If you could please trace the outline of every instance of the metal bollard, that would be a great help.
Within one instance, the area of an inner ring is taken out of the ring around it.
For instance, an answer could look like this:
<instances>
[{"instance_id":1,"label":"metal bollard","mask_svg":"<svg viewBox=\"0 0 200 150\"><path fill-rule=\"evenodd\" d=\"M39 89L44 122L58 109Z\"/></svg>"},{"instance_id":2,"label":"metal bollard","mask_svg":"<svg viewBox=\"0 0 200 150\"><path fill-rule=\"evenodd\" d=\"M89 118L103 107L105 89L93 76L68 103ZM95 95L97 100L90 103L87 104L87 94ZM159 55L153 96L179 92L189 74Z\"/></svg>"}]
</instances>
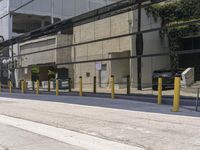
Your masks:
<instances>
[{"instance_id":1,"label":"metal bollard","mask_svg":"<svg viewBox=\"0 0 200 150\"><path fill-rule=\"evenodd\" d=\"M130 75L128 75L127 78L127 95L130 95L131 88L130 81Z\"/></svg>"},{"instance_id":2,"label":"metal bollard","mask_svg":"<svg viewBox=\"0 0 200 150\"><path fill-rule=\"evenodd\" d=\"M48 81L48 92L52 91L51 90L51 86L50 83L51 83L49 79Z\"/></svg>"},{"instance_id":3,"label":"metal bollard","mask_svg":"<svg viewBox=\"0 0 200 150\"><path fill-rule=\"evenodd\" d=\"M83 89L82 80L82 76L80 76L79 79L79 95L82 96L83 96L83 90L82 87Z\"/></svg>"},{"instance_id":4,"label":"metal bollard","mask_svg":"<svg viewBox=\"0 0 200 150\"><path fill-rule=\"evenodd\" d=\"M35 83L36 82L32 81L32 89L34 92L35 88Z\"/></svg>"},{"instance_id":5,"label":"metal bollard","mask_svg":"<svg viewBox=\"0 0 200 150\"><path fill-rule=\"evenodd\" d=\"M60 95L59 94L59 80L56 80L56 96Z\"/></svg>"},{"instance_id":6,"label":"metal bollard","mask_svg":"<svg viewBox=\"0 0 200 150\"><path fill-rule=\"evenodd\" d=\"M25 79L24 81L24 93L25 93L27 89L27 84Z\"/></svg>"},{"instance_id":7,"label":"metal bollard","mask_svg":"<svg viewBox=\"0 0 200 150\"><path fill-rule=\"evenodd\" d=\"M96 76L94 76L93 83L93 92L96 93Z\"/></svg>"},{"instance_id":8,"label":"metal bollard","mask_svg":"<svg viewBox=\"0 0 200 150\"><path fill-rule=\"evenodd\" d=\"M36 95L39 95L39 81L37 79L36 84Z\"/></svg>"},{"instance_id":9,"label":"metal bollard","mask_svg":"<svg viewBox=\"0 0 200 150\"><path fill-rule=\"evenodd\" d=\"M24 94L25 92L25 86L24 88L25 84L24 81L25 83L24 79L22 82L21 80L21 93Z\"/></svg>"},{"instance_id":10,"label":"metal bollard","mask_svg":"<svg viewBox=\"0 0 200 150\"><path fill-rule=\"evenodd\" d=\"M199 101L200 87L199 89L198 87L197 92L196 105L196 111L198 111Z\"/></svg>"},{"instance_id":11,"label":"metal bollard","mask_svg":"<svg viewBox=\"0 0 200 150\"><path fill-rule=\"evenodd\" d=\"M21 92L23 95L23 81L21 81Z\"/></svg>"},{"instance_id":12,"label":"metal bollard","mask_svg":"<svg viewBox=\"0 0 200 150\"><path fill-rule=\"evenodd\" d=\"M69 92L71 92L71 78L68 79L68 84Z\"/></svg>"},{"instance_id":13,"label":"metal bollard","mask_svg":"<svg viewBox=\"0 0 200 150\"><path fill-rule=\"evenodd\" d=\"M158 105L161 105L162 103L162 77L159 77L158 80L158 94L157 101Z\"/></svg>"},{"instance_id":14,"label":"metal bollard","mask_svg":"<svg viewBox=\"0 0 200 150\"><path fill-rule=\"evenodd\" d=\"M13 82L9 81L9 93L12 94L12 83Z\"/></svg>"},{"instance_id":15,"label":"metal bollard","mask_svg":"<svg viewBox=\"0 0 200 150\"><path fill-rule=\"evenodd\" d=\"M0 95L2 92L2 85L0 81Z\"/></svg>"},{"instance_id":16,"label":"metal bollard","mask_svg":"<svg viewBox=\"0 0 200 150\"><path fill-rule=\"evenodd\" d=\"M114 75L111 75L111 98L114 99L115 99L115 86Z\"/></svg>"},{"instance_id":17,"label":"metal bollard","mask_svg":"<svg viewBox=\"0 0 200 150\"><path fill-rule=\"evenodd\" d=\"M174 112L178 112L179 111L180 101L180 84L181 78L177 76L175 77L174 86L174 94L173 107L172 111Z\"/></svg>"}]
</instances>

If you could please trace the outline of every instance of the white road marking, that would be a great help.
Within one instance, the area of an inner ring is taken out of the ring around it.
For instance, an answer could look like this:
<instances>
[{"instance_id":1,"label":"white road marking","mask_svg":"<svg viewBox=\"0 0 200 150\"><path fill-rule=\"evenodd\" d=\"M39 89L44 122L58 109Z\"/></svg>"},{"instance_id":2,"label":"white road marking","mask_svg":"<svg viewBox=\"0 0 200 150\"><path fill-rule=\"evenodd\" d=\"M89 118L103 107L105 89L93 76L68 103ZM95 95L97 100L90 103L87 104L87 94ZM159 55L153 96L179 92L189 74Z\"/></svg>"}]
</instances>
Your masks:
<instances>
[{"instance_id":1,"label":"white road marking","mask_svg":"<svg viewBox=\"0 0 200 150\"><path fill-rule=\"evenodd\" d=\"M90 150L143 150L145 149L141 148L116 142L107 140L92 136L64 129L58 128L51 126L46 125L34 122L21 119L14 118L2 115L0 115L0 123L8 125L22 129L28 131L44 136L69 144Z\"/></svg>"}]
</instances>

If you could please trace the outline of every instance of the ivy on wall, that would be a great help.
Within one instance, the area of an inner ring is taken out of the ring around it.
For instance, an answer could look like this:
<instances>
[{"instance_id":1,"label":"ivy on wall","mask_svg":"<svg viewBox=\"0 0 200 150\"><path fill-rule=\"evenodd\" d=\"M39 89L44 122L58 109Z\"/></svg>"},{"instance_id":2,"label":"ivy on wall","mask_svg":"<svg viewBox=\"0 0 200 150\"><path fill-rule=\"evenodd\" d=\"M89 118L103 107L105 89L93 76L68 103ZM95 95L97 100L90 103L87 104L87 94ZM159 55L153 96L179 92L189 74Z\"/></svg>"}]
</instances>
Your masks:
<instances>
[{"instance_id":1,"label":"ivy on wall","mask_svg":"<svg viewBox=\"0 0 200 150\"><path fill-rule=\"evenodd\" d=\"M178 0L168 3L164 3L153 5L145 9L148 16L153 16L156 22L160 18L161 20L161 25L164 26L181 22L187 22L187 21L200 19L200 0ZM160 32L161 37L167 35L169 40L169 44L171 52L171 63L173 68L177 68L177 64L178 64L177 60L177 56L175 55L175 51L177 51L181 50L181 44L180 42L182 37L191 35L192 36L200 33L200 24L196 23L197 24L193 24L175 27L166 28L162 31Z\"/></svg>"}]
</instances>

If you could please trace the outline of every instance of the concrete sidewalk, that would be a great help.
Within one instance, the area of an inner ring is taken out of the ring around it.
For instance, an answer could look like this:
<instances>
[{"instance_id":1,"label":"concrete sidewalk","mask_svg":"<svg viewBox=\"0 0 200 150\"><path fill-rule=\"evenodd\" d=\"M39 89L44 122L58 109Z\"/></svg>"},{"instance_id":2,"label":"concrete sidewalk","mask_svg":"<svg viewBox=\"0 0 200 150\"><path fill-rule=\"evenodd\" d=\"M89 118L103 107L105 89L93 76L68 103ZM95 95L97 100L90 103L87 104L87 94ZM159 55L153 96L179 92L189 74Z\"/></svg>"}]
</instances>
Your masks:
<instances>
[{"instance_id":1,"label":"concrete sidewalk","mask_svg":"<svg viewBox=\"0 0 200 150\"><path fill-rule=\"evenodd\" d=\"M116 99L132 100L137 101L144 102L157 103L157 97L158 96L149 94L145 93L147 94L129 94L131 95L123 94L115 94ZM195 107L196 105L196 97L185 96L181 96L180 104L184 106L191 106ZM107 92L108 93L96 93L88 92L84 91L83 96L89 97L106 98L111 98L111 94ZM165 95L163 95L163 104L172 105L173 101L173 96ZM67 92L62 90L62 91L59 92L59 95L64 96L79 96L79 93L77 92ZM48 92L44 90L42 90L41 92L40 90L40 95L55 95L55 91ZM18 96L22 95L21 94L21 90L17 89L13 89L12 91L15 95L12 95L15 97L16 95ZM35 92L37 91L27 90L25 95L23 96L27 97L27 95L31 94L33 95L37 93ZM9 92L8 89L4 89L3 92L3 93L7 93Z\"/></svg>"}]
</instances>

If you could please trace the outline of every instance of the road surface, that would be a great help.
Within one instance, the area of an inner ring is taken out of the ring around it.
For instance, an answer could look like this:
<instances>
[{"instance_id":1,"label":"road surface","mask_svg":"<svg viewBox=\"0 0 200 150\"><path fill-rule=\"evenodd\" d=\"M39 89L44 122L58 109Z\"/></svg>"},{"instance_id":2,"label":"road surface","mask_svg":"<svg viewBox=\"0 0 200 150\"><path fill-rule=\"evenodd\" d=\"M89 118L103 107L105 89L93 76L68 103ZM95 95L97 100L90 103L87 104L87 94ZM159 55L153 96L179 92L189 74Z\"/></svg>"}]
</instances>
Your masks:
<instances>
[{"instance_id":1,"label":"road surface","mask_svg":"<svg viewBox=\"0 0 200 150\"><path fill-rule=\"evenodd\" d=\"M84 149L74 146L64 143L60 142L50 138L43 136L30 132L14 127L3 124L0 123L0 150L66 150L84 150Z\"/></svg>"},{"instance_id":2,"label":"road surface","mask_svg":"<svg viewBox=\"0 0 200 150\"><path fill-rule=\"evenodd\" d=\"M135 149L162 150L170 150L174 149L179 150L200 150L200 112L194 112L192 108L181 108L180 112L176 113L171 112L171 106L163 105L159 106L151 103L138 102L125 100L114 100L103 98L82 97L58 96L60 97L52 96L42 96L28 95L22 96L18 94L10 95L4 93L0 99L0 123L2 123L22 129L28 132L33 132L34 134L53 139L57 142L65 143L69 146L73 145L72 149L77 148L89 149L96 144L96 149L109 149L108 144L118 145ZM56 134L60 130L64 130L61 135L64 137L73 137L80 141L79 143L72 141L75 139L63 139L53 134L54 129ZM47 130L48 128L49 136L45 131L40 131L44 126L42 125L48 125ZM28 128L31 123L32 129ZM24 124L19 124L24 122Z\"/></svg>"}]
</instances>

